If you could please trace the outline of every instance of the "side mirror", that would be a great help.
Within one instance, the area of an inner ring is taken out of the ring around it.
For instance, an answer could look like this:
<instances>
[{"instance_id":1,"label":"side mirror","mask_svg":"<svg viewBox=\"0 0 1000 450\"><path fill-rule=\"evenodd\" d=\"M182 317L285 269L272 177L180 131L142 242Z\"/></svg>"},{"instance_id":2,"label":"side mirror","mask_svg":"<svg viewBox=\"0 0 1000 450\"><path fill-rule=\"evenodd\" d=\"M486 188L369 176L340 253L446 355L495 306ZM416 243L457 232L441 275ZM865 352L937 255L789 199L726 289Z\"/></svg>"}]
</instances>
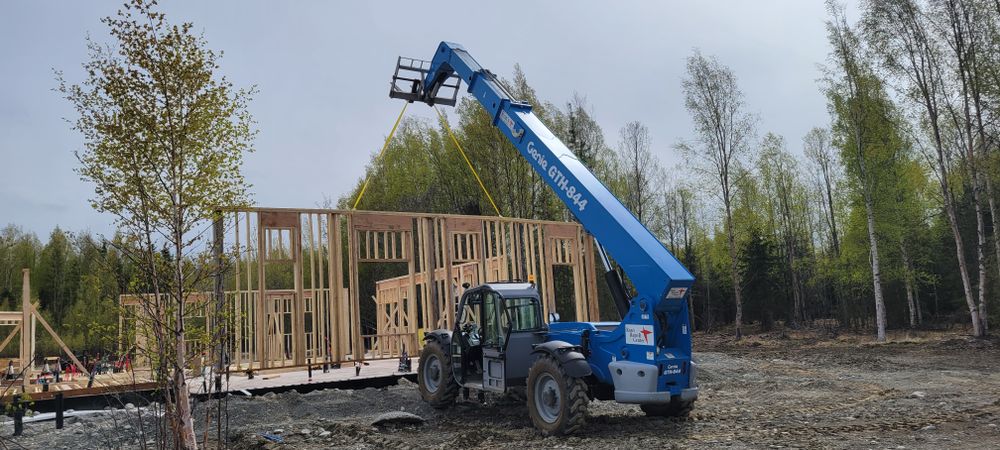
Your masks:
<instances>
[{"instance_id":1,"label":"side mirror","mask_svg":"<svg viewBox=\"0 0 1000 450\"><path fill-rule=\"evenodd\" d=\"M548 314L548 320L550 323L555 322L559 322L560 318L559 314L555 312L551 312L549 313Z\"/></svg>"},{"instance_id":2,"label":"side mirror","mask_svg":"<svg viewBox=\"0 0 1000 450\"><path fill-rule=\"evenodd\" d=\"M464 283L462 283L463 290L464 289L468 289L470 287L470 283L466 282Z\"/></svg>"}]
</instances>

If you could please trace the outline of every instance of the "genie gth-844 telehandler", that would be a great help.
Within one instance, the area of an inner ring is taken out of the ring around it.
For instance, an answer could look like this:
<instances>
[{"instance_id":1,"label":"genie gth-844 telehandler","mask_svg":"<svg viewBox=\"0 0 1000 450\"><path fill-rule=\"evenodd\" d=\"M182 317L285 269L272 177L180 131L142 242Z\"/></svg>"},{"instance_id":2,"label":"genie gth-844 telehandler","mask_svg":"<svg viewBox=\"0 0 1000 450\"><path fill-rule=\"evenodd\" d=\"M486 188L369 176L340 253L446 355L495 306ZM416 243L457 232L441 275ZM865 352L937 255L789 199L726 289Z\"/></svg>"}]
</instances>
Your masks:
<instances>
[{"instance_id":1,"label":"genie gth-844 telehandler","mask_svg":"<svg viewBox=\"0 0 1000 450\"><path fill-rule=\"evenodd\" d=\"M419 362L418 381L421 397L436 408L452 406L461 389L503 393L513 387L526 386L527 405L534 425L546 435L572 433L582 427L588 402L593 398L640 405L645 414L659 416L686 416L697 398L696 367L692 360L687 297L694 279L687 269L668 251L532 112L531 106L514 98L494 74L480 66L461 45L442 41L430 62L399 57L389 97L415 102L454 106L462 83L491 116L494 123L553 190L595 240L621 322L560 322L555 314L543 321L540 296L532 283L508 282L489 283L467 289L460 300L453 329L427 332ZM628 294L619 272L610 265L609 254L633 283L634 295Z\"/></svg>"}]
</instances>

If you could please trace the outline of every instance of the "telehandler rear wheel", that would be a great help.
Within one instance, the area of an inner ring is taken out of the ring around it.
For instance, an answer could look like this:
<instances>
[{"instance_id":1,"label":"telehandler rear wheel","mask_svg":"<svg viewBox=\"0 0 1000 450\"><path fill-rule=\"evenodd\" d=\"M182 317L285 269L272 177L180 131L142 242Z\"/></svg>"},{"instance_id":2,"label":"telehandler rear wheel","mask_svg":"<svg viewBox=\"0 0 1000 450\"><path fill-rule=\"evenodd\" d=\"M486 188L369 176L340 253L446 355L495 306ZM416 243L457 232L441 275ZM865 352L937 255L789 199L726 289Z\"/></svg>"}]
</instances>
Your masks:
<instances>
[{"instance_id":1,"label":"telehandler rear wheel","mask_svg":"<svg viewBox=\"0 0 1000 450\"><path fill-rule=\"evenodd\" d=\"M570 434L578 430L584 425L587 407L589 402L586 383L581 379L567 375L555 359L547 355L538 358L529 370L527 381L527 404L533 424L546 436Z\"/></svg>"},{"instance_id":2,"label":"telehandler rear wheel","mask_svg":"<svg viewBox=\"0 0 1000 450\"><path fill-rule=\"evenodd\" d=\"M683 401L673 398L670 403L662 404L646 404L640 405L641 410L648 416L686 418L693 409L694 401Z\"/></svg>"},{"instance_id":3,"label":"telehandler rear wheel","mask_svg":"<svg viewBox=\"0 0 1000 450\"><path fill-rule=\"evenodd\" d=\"M426 342L420 356L418 371L418 384L421 397L433 407L440 409L446 408L454 404L455 399L459 391L459 386L455 381L453 376L451 355L435 340Z\"/></svg>"}]
</instances>

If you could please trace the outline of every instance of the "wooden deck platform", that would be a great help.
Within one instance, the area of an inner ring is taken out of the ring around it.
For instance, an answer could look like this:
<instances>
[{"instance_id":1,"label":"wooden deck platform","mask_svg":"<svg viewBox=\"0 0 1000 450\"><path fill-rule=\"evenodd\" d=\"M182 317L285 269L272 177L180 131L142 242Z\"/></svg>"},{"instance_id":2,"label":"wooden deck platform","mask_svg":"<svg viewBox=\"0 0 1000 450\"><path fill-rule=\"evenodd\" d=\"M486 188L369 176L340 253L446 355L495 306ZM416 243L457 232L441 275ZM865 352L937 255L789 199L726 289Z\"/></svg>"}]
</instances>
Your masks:
<instances>
[{"instance_id":1,"label":"wooden deck platform","mask_svg":"<svg viewBox=\"0 0 1000 450\"><path fill-rule=\"evenodd\" d=\"M49 383L47 391L43 384L31 383L26 388L22 386L21 380L3 381L0 391L0 401L8 401L9 397L27 392L33 401L42 401L55 398L56 394L62 392L65 398L81 397L129 392L138 392L151 390L156 387L147 371L136 371L96 375L93 384L88 387L89 378L81 375L72 380L65 380L58 383Z\"/></svg>"},{"instance_id":2,"label":"wooden deck platform","mask_svg":"<svg viewBox=\"0 0 1000 450\"><path fill-rule=\"evenodd\" d=\"M251 393L265 392L275 390L286 390L301 387L308 389L341 383L363 384L389 378L396 378L414 373L398 373L398 360L373 360L363 365L359 374L355 375L355 367L349 363L345 364L339 369L330 369L328 373L323 373L322 367L314 368L311 379L307 370L300 367L285 369L274 369L255 374L254 378L250 379L244 374L231 373L228 382L224 379L222 393L240 393L244 391ZM192 394L199 395L206 394L202 377L198 377L190 380L190 387ZM411 367L416 370L416 359Z\"/></svg>"},{"instance_id":3,"label":"wooden deck platform","mask_svg":"<svg viewBox=\"0 0 1000 450\"><path fill-rule=\"evenodd\" d=\"M267 392L295 390L304 391L336 387L347 388L379 387L394 383L401 377L414 376L417 361L413 361L413 372L403 373L398 372L398 360L374 360L362 365L360 373L356 374L354 364L347 363L337 370L332 368L325 374L321 366L315 367L310 378L308 370L302 367L271 369L256 373L253 379L242 373L230 373L227 381L224 377L221 394L260 395ZM87 403L87 399L112 396L128 396L132 401L144 399L153 400L157 386L150 378L148 373L130 372L97 375L92 386L87 388L88 378L81 377L74 380L50 384L48 391L43 391L43 385L30 384L26 391L40 411L52 409L51 401L55 399L57 393L63 393L64 399ZM205 380L199 375L188 379L189 389L193 396L220 395L213 389L205 390L206 386L211 388L212 380ZM12 395L22 393L21 381L4 381L0 401L9 402Z\"/></svg>"}]
</instances>

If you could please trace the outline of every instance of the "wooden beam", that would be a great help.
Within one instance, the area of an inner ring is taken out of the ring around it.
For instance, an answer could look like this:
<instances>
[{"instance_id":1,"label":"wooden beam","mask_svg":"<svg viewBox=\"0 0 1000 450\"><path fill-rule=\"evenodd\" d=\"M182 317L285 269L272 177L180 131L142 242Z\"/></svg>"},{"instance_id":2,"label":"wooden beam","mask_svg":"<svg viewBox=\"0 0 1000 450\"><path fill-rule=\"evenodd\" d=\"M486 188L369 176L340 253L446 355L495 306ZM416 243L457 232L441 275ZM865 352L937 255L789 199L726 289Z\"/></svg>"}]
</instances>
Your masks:
<instances>
[{"instance_id":1,"label":"wooden beam","mask_svg":"<svg viewBox=\"0 0 1000 450\"><path fill-rule=\"evenodd\" d=\"M372 231L412 231L413 215L405 215L374 213L359 213L355 212L350 214L352 220L352 224L355 230Z\"/></svg>"},{"instance_id":2,"label":"wooden beam","mask_svg":"<svg viewBox=\"0 0 1000 450\"><path fill-rule=\"evenodd\" d=\"M22 329L22 324L17 324L11 331L8 335L0 345L0 352L2 352L13 339L16 334Z\"/></svg>"},{"instance_id":3,"label":"wooden beam","mask_svg":"<svg viewBox=\"0 0 1000 450\"><path fill-rule=\"evenodd\" d=\"M88 378L91 374L86 369L55 331L51 327L47 322L32 305L30 310L32 315L37 318L38 322L45 328L62 349L71 359L74 363Z\"/></svg>"},{"instance_id":4,"label":"wooden beam","mask_svg":"<svg viewBox=\"0 0 1000 450\"><path fill-rule=\"evenodd\" d=\"M345 355L344 346L347 342L346 333L346 325L347 319L342 311L345 300L343 296L343 251L341 219L340 214L329 214L331 225L328 224L331 254L330 282L329 282L331 302L331 346L333 350L332 358L336 361L341 361Z\"/></svg>"},{"instance_id":5,"label":"wooden beam","mask_svg":"<svg viewBox=\"0 0 1000 450\"><path fill-rule=\"evenodd\" d=\"M523 244L526 240L524 235L526 226L522 224L512 221L508 221L511 234L511 246L513 274L513 278L527 282L529 273L527 269L527 264L523 252L525 248Z\"/></svg>"},{"instance_id":6,"label":"wooden beam","mask_svg":"<svg viewBox=\"0 0 1000 450\"><path fill-rule=\"evenodd\" d=\"M361 330L359 306L360 302L358 284L358 231L354 225L354 217L351 215L347 215L347 230L349 238L348 242L349 270L349 308L350 314L352 358L356 361L360 361L364 359L364 347L361 335Z\"/></svg>"},{"instance_id":7,"label":"wooden beam","mask_svg":"<svg viewBox=\"0 0 1000 450\"><path fill-rule=\"evenodd\" d=\"M254 305L256 312L255 330L257 359L260 368L266 368L270 366L266 339L269 324L266 323L268 306L267 304L265 284L265 270L267 246L268 244L265 234L265 229L260 220L260 215L258 215L257 232L257 249L256 253L257 265L257 273L258 294Z\"/></svg>"},{"instance_id":8,"label":"wooden beam","mask_svg":"<svg viewBox=\"0 0 1000 450\"><path fill-rule=\"evenodd\" d=\"M572 240L571 253L573 261L573 275L574 297L575 315L576 321L587 321L587 312L585 290L585 284L582 252L583 254L582 230L577 227L575 239Z\"/></svg>"},{"instance_id":9,"label":"wooden beam","mask_svg":"<svg viewBox=\"0 0 1000 450\"><path fill-rule=\"evenodd\" d=\"M294 228L298 228L298 223L300 211L263 211L258 213L258 228L282 228L287 229Z\"/></svg>"},{"instance_id":10,"label":"wooden beam","mask_svg":"<svg viewBox=\"0 0 1000 450\"><path fill-rule=\"evenodd\" d=\"M248 211L245 215L246 247L247 247L246 256L246 274L247 298L246 327L245 332L248 345L247 351L249 359L248 368L252 368L253 362L258 351L257 342L257 331L254 325L258 323L256 319L257 304L254 300L253 292L254 288L253 279L253 265L250 256L250 252L254 239L251 233L251 216Z\"/></svg>"},{"instance_id":11,"label":"wooden beam","mask_svg":"<svg viewBox=\"0 0 1000 450\"><path fill-rule=\"evenodd\" d=\"M240 268L242 261L239 227L239 218L240 212L234 213L234 255L233 255L235 279L235 290L232 319L231 319L234 326L234 338L232 347L229 350L230 358L230 362L235 360L237 372L240 370L242 365L243 319L245 313L242 308L241 287L241 277Z\"/></svg>"},{"instance_id":12,"label":"wooden beam","mask_svg":"<svg viewBox=\"0 0 1000 450\"><path fill-rule=\"evenodd\" d=\"M424 327L432 330L437 328L440 318L441 302L435 279L436 265L436 254L435 250L436 246L434 223L434 219L422 219L424 230L422 236L425 258L425 277L424 284L427 295L425 297L425 306L427 306L428 320L424 322Z\"/></svg>"},{"instance_id":13,"label":"wooden beam","mask_svg":"<svg viewBox=\"0 0 1000 450\"><path fill-rule=\"evenodd\" d=\"M415 259L413 255L418 252L410 251L408 261L408 280L406 304L406 309L405 314L407 318L406 331L413 336L407 346L407 351L413 354L418 346L417 337L417 310L416 287L415 278L416 272ZM408 233L403 233L403 247L412 247L414 244L413 234L412 231Z\"/></svg>"},{"instance_id":14,"label":"wooden beam","mask_svg":"<svg viewBox=\"0 0 1000 450\"><path fill-rule=\"evenodd\" d=\"M317 362L322 361L325 354L325 340L328 328L324 320L325 316L324 281L325 276L323 273L324 265L322 252L323 246L322 238L323 216L315 216L315 236L313 225L312 214L309 214L310 242L311 279L312 325L313 333L311 357Z\"/></svg>"},{"instance_id":15,"label":"wooden beam","mask_svg":"<svg viewBox=\"0 0 1000 450\"><path fill-rule=\"evenodd\" d=\"M454 324L455 307L454 296L454 284L452 269L453 241L448 225L447 220L439 220L442 245L443 264L445 269L444 287L445 295L445 322L443 327L450 329Z\"/></svg>"},{"instance_id":16,"label":"wooden beam","mask_svg":"<svg viewBox=\"0 0 1000 450\"><path fill-rule=\"evenodd\" d=\"M293 301L292 316L292 321L293 325L292 330L292 352L295 365L303 365L306 363L305 320L304 282L303 281L304 274L303 265L301 218L297 216L297 223L299 226L290 233L292 242L290 243L294 257L293 281L295 286L296 294Z\"/></svg>"},{"instance_id":17,"label":"wooden beam","mask_svg":"<svg viewBox=\"0 0 1000 450\"><path fill-rule=\"evenodd\" d=\"M23 326L22 329L20 343L20 367L22 371L22 387L26 389L28 387L33 363L33 355L31 353L31 340L33 340L33 334L30 325L30 314L31 310L30 297L30 269L26 268L22 270L22 317L21 322Z\"/></svg>"},{"instance_id":18,"label":"wooden beam","mask_svg":"<svg viewBox=\"0 0 1000 450\"><path fill-rule=\"evenodd\" d=\"M546 237L550 238L571 239L577 239L577 231L580 229L579 225L568 223L560 223L558 224L546 224L542 226Z\"/></svg>"}]
</instances>

